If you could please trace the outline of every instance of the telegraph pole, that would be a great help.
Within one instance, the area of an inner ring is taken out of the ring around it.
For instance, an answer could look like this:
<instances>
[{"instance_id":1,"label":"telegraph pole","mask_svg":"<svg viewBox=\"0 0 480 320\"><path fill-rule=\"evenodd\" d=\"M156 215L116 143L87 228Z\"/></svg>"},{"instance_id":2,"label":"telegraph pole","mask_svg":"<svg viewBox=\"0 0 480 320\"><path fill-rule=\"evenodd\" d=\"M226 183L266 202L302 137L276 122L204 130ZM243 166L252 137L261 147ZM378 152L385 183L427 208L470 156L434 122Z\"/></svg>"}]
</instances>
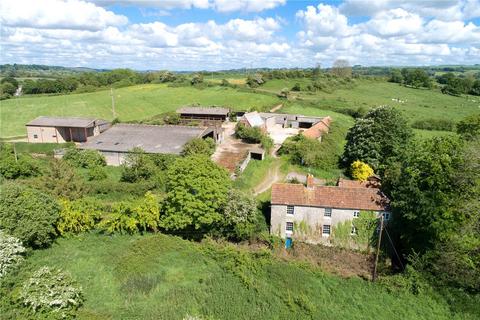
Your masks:
<instances>
[{"instance_id":1,"label":"telegraph pole","mask_svg":"<svg viewBox=\"0 0 480 320\"><path fill-rule=\"evenodd\" d=\"M379 236L377 246L376 256L375 260L374 269L372 280L373 281L375 281L377 277L377 268L379 256L380 249L381 243L382 234L383 228L383 215L382 213L380 220L380 225Z\"/></svg>"},{"instance_id":2,"label":"telegraph pole","mask_svg":"<svg viewBox=\"0 0 480 320\"><path fill-rule=\"evenodd\" d=\"M116 116L115 107L115 103L113 91L113 87L111 87L111 91L112 107L112 111L113 117L115 120Z\"/></svg>"}]
</instances>

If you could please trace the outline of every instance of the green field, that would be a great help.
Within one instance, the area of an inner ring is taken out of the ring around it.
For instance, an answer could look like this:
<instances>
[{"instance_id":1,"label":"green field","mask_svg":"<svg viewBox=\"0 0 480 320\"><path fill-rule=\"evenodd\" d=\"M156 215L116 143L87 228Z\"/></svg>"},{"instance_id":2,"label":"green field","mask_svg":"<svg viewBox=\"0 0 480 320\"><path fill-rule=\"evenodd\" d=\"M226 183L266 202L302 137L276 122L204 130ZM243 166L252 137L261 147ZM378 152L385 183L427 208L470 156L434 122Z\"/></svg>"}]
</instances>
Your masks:
<instances>
[{"instance_id":1,"label":"green field","mask_svg":"<svg viewBox=\"0 0 480 320\"><path fill-rule=\"evenodd\" d=\"M170 236L159 234L140 236L112 236L83 234L69 239L59 239L57 244L49 249L34 251L18 277L23 278L28 277L28 270L35 270L44 265L61 268L71 274L83 288L85 300L84 306L79 310L79 319L183 319L188 315L199 319L381 319L473 319L479 314L455 313L446 301L440 297L423 294L415 295L397 290L390 294L383 286L355 277L347 279L323 273L318 269L305 263L285 262L270 256L267 251L260 255L240 254L234 249L225 250L223 246L194 243ZM3 316L14 318L17 311L10 310Z\"/></svg>"},{"instance_id":2,"label":"green field","mask_svg":"<svg viewBox=\"0 0 480 320\"><path fill-rule=\"evenodd\" d=\"M270 96L238 91L234 89L223 87L212 87L204 89L198 89L191 87L170 87L158 84L150 84L123 88L114 90L116 113L121 120L137 120L146 118L168 111L173 111L184 105L196 103L203 105L218 105L230 107L239 110L246 110L254 107L267 108L278 103L278 99ZM1 101L0 128L0 138L25 135L25 124L38 116L85 116L103 118L109 120L113 119L111 108L112 103L109 90L90 93L55 96L31 96Z\"/></svg>"}]
</instances>

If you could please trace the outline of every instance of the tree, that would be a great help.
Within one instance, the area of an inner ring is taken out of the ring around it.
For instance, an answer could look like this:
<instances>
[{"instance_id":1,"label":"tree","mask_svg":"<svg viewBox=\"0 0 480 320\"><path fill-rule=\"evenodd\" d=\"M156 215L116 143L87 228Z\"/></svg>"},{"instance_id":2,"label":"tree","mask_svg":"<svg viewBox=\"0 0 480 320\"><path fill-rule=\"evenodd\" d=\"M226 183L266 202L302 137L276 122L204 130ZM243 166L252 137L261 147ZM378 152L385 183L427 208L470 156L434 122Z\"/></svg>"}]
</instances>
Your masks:
<instances>
[{"instance_id":1,"label":"tree","mask_svg":"<svg viewBox=\"0 0 480 320\"><path fill-rule=\"evenodd\" d=\"M185 144L183 149L182 151L182 155L185 156L196 155L194 154L210 156L214 153L216 145L214 140L209 137L205 139L201 138L195 138L189 141Z\"/></svg>"},{"instance_id":2,"label":"tree","mask_svg":"<svg viewBox=\"0 0 480 320\"><path fill-rule=\"evenodd\" d=\"M193 75L193 76L191 80L191 85L196 85L200 84L204 82L204 78L202 74L197 74Z\"/></svg>"},{"instance_id":3,"label":"tree","mask_svg":"<svg viewBox=\"0 0 480 320\"><path fill-rule=\"evenodd\" d=\"M125 158L125 162L122 165L122 174L121 179L122 181L134 183L143 180L147 180L155 175L156 169L155 165L151 157L147 154L140 148L134 148L129 152Z\"/></svg>"},{"instance_id":4,"label":"tree","mask_svg":"<svg viewBox=\"0 0 480 320\"><path fill-rule=\"evenodd\" d=\"M167 170L167 194L163 206L163 214L160 219L160 226L167 230L183 230L190 229L207 231L213 228L223 220L222 213L227 201L228 191L231 184L227 171L214 163L206 156L198 155L182 158L178 158L172 166Z\"/></svg>"},{"instance_id":5,"label":"tree","mask_svg":"<svg viewBox=\"0 0 480 320\"><path fill-rule=\"evenodd\" d=\"M480 114L477 114L469 116L457 123L457 133L461 135L464 139L469 140L473 140L476 138L480 137Z\"/></svg>"},{"instance_id":6,"label":"tree","mask_svg":"<svg viewBox=\"0 0 480 320\"><path fill-rule=\"evenodd\" d=\"M370 110L363 119L357 119L355 125L351 128L347 134L347 142L344 150L343 159L344 165L349 166L354 160L359 160L368 164L375 170L382 172L387 164L391 161L399 160L405 149L409 144L413 136L413 131L399 111L394 108L386 106L382 106Z\"/></svg>"},{"instance_id":7,"label":"tree","mask_svg":"<svg viewBox=\"0 0 480 320\"><path fill-rule=\"evenodd\" d=\"M9 179L25 178L28 177L37 176L40 172L39 168L31 157L27 155L20 154L15 157L13 146L9 144L0 144L0 176Z\"/></svg>"},{"instance_id":8,"label":"tree","mask_svg":"<svg viewBox=\"0 0 480 320\"><path fill-rule=\"evenodd\" d=\"M333 64L331 71L332 73L338 77L345 78L351 78L352 76L352 69L348 61L349 60L341 59L337 59Z\"/></svg>"},{"instance_id":9,"label":"tree","mask_svg":"<svg viewBox=\"0 0 480 320\"><path fill-rule=\"evenodd\" d=\"M73 200L82 197L86 190L85 182L80 178L69 164L62 160L52 159L49 164L49 167L45 174L37 181L35 181L35 186L57 197Z\"/></svg>"},{"instance_id":10,"label":"tree","mask_svg":"<svg viewBox=\"0 0 480 320\"><path fill-rule=\"evenodd\" d=\"M393 69L390 75L389 82L400 83L402 83L403 79L403 77L401 71L398 69Z\"/></svg>"},{"instance_id":11,"label":"tree","mask_svg":"<svg viewBox=\"0 0 480 320\"><path fill-rule=\"evenodd\" d=\"M55 225L59 217L60 208L55 199L48 195L31 188L11 183L3 185L0 191L0 228L15 237L19 239L27 246L35 248L45 247L51 244L56 236L56 230Z\"/></svg>"},{"instance_id":12,"label":"tree","mask_svg":"<svg viewBox=\"0 0 480 320\"><path fill-rule=\"evenodd\" d=\"M351 174L351 175L355 180L362 181L366 181L369 177L373 175L374 173L373 169L367 164L363 162L357 160L352 163L350 168Z\"/></svg>"},{"instance_id":13,"label":"tree","mask_svg":"<svg viewBox=\"0 0 480 320\"><path fill-rule=\"evenodd\" d=\"M253 235L257 230L260 218L260 216L255 199L253 196L244 193L236 189L231 189L228 195L228 201L224 211L223 228L223 233L229 237L234 238L238 240L245 239Z\"/></svg>"},{"instance_id":14,"label":"tree","mask_svg":"<svg viewBox=\"0 0 480 320\"><path fill-rule=\"evenodd\" d=\"M99 166L106 166L106 160L104 156L95 150L82 150L75 148L69 148L65 154L62 159L69 163L73 166L83 168L91 168Z\"/></svg>"}]
</instances>

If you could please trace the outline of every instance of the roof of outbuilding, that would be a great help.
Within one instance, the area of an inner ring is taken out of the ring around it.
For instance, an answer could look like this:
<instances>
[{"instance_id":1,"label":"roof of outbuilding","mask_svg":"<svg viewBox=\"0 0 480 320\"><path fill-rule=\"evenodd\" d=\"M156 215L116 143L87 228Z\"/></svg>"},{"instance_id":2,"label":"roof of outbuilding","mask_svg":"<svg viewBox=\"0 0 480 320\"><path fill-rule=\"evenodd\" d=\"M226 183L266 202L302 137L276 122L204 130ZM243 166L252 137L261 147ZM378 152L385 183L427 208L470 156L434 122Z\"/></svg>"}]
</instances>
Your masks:
<instances>
[{"instance_id":1,"label":"roof of outbuilding","mask_svg":"<svg viewBox=\"0 0 480 320\"><path fill-rule=\"evenodd\" d=\"M86 128L94 126L95 122L98 119L93 118L71 117L58 117L40 116L26 124L26 126L34 126L57 127L73 127ZM105 120L98 120L103 122L104 124Z\"/></svg>"},{"instance_id":2,"label":"roof of outbuilding","mask_svg":"<svg viewBox=\"0 0 480 320\"><path fill-rule=\"evenodd\" d=\"M264 122L264 121L258 112L254 111L256 112L245 113L243 117L247 120L251 127L259 127L263 126Z\"/></svg>"},{"instance_id":3,"label":"roof of outbuilding","mask_svg":"<svg viewBox=\"0 0 480 320\"><path fill-rule=\"evenodd\" d=\"M221 107L183 107L179 109L176 112L180 114L188 114L207 115L222 115L227 116L229 112L229 109Z\"/></svg>"},{"instance_id":4,"label":"roof of outbuilding","mask_svg":"<svg viewBox=\"0 0 480 320\"><path fill-rule=\"evenodd\" d=\"M302 134L307 137L316 139L320 137L324 134L329 132L329 129L331 120L332 119L328 116L316 123L311 127L304 131L303 132Z\"/></svg>"},{"instance_id":5,"label":"roof of outbuilding","mask_svg":"<svg viewBox=\"0 0 480 320\"><path fill-rule=\"evenodd\" d=\"M388 210L389 200L378 188L345 188L333 186L315 186L311 188L307 188L301 184L276 183L272 187L271 203L274 204L286 205L296 205L316 207L322 207L344 209L370 210L379 211Z\"/></svg>"},{"instance_id":6,"label":"roof of outbuilding","mask_svg":"<svg viewBox=\"0 0 480 320\"><path fill-rule=\"evenodd\" d=\"M79 148L86 149L91 149L116 152L127 152L136 147L138 147L149 153L179 154L183 149L184 144L194 138L201 137L208 129L204 127L178 126L161 126L133 124L117 124L103 133L95 137L90 138L88 142L81 144Z\"/></svg>"}]
</instances>

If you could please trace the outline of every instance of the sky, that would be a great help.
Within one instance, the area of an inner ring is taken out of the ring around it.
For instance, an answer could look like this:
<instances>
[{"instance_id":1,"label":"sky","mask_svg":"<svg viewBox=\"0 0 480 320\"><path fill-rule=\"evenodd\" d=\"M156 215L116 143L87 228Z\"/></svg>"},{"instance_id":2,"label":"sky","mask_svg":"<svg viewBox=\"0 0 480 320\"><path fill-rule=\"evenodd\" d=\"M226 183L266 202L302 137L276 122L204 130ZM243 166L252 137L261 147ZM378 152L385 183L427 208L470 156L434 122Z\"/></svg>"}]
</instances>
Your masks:
<instances>
[{"instance_id":1,"label":"sky","mask_svg":"<svg viewBox=\"0 0 480 320\"><path fill-rule=\"evenodd\" d=\"M460 64L480 64L480 0L439 1L401 0L290 1L286 0L19 0L0 0L0 63L38 64L98 68L130 68L138 70L221 70L243 68L299 68L319 66L330 67L336 59L347 59L351 65L378 66L402 66Z\"/></svg>"}]
</instances>

